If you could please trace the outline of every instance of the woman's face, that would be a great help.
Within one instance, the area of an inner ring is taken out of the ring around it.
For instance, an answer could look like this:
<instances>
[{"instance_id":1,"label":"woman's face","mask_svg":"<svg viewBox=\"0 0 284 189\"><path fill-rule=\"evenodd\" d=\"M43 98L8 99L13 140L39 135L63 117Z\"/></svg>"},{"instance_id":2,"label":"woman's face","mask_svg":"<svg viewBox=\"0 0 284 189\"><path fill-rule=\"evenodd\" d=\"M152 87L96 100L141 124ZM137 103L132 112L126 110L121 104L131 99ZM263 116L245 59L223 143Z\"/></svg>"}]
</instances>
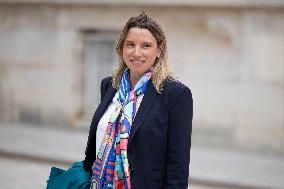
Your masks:
<instances>
[{"instance_id":1,"label":"woman's face","mask_svg":"<svg viewBox=\"0 0 284 189\"><path fill-rule=\"evenodd\" d=\"M130 71L130 78L133 78L138 79L148 70L152 67L157 57L161 55L161 50L157 45L157 41L148 29L135 28L131 28L128 32L128 33L123 44L123 59L125 62Z\"/></svg>"}]
</instances>

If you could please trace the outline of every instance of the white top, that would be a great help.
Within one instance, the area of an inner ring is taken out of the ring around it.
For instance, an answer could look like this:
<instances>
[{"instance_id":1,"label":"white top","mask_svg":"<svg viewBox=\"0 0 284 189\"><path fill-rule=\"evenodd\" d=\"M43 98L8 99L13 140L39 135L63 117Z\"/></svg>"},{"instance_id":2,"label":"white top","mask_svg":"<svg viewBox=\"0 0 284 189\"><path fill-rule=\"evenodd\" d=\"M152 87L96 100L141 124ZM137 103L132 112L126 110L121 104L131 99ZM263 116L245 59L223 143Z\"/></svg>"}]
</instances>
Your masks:
<instances>
[{"instance_id":1,"label":"white top","mask_svg":"<svg viewBox=\"0 0 284 189\"><path fill-rule=\"evenodd\" d=\"M103 141L104 136L106 131L109 120L111 115L114 111L116 107L119 103L117 99L119 94L117 91L113 98L111 103L109 105L107 109L101 118L98 124L96 134L96 154L97 156L100 147ZM145 94L139 94L137 98L136 108L137 112L141 102L144 95Z\"/></svg>"}]
</instances>

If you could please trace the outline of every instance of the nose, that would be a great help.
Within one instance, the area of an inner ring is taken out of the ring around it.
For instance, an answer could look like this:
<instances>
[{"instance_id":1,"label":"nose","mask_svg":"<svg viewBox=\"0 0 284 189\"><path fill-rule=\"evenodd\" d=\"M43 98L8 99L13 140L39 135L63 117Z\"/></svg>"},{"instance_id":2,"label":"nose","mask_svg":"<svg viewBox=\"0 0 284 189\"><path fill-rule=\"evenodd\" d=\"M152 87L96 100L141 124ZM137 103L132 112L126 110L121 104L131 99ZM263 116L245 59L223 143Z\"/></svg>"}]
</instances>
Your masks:
<instances>
[{"instance_id":1,"label":"nose","mask_svg":"<svg viewBox=\"0 0 284 189\"><path fill-rule=\"evenodd\" d=\"M133 55L138 57L141 56L141 51L140 47L136 47L134 50L133 54L135 54Z\"/></svg>"}]
</instances>

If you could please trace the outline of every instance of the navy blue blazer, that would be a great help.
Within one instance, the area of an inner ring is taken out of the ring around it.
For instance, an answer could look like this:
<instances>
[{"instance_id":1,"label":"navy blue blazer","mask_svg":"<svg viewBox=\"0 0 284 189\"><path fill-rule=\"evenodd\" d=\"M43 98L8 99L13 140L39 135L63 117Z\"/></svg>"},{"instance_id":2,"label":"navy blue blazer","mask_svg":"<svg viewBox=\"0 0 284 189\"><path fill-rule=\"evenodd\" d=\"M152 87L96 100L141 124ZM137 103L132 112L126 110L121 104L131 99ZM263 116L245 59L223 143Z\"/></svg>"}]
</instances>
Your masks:
<instances>
[{"instance_id":1,"label":"navy blue blazer","mask_svg":"<svg viewBox=\"0 0 284 189\"><path fill-rule=\"evenodd\" d=\"M160 95L155 89L151 81L149 82L145 93L133 123L129 137L128 148L128 157L131 173L131 185L132 189L187 189L188 185L191 139L193 110L193 104L192 95L190 89L181 83L176 81L167 81L163 82L163 90ZM85 153L84 168L91 173L91 168L96 156L96 134L97 124L114 97L116 91L111 84L111 77L107 77L101 81L101 101L93 117L90 128L87 146Z\"/></svg>"}]
</instances>

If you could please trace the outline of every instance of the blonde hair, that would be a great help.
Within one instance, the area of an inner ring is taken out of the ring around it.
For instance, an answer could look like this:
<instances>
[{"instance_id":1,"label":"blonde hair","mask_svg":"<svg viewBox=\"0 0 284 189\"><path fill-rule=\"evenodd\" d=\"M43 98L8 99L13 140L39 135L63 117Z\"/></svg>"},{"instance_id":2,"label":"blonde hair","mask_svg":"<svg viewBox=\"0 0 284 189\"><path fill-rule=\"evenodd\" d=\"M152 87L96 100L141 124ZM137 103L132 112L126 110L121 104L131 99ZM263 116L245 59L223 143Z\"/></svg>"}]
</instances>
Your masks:
<instances>
[{"instance_id":1,"label":"blonde hair","mask_svg":"<svg viewBox=\"0 0 284 189\"><path fill-rule=\"evenodd\" d=\"M135 28L148 29L156 39L158 47L161 49L161 53L159 57L157 57L154 64L152 68L153 72L152 78L152 82L157 92L161 93L163 86L163 81L167 79L174 80L174 76L170 70L170 68L168 60L167 43L165 35L162 29L156 21L151 18L144 12L135 17L131 17L127 22L124 27L121 33L116 46L116 51L118 55L119 59L119 66L113 76L112 84L114 88L119 89L120 83L121 78L124 71L127 67L124 61L122 56L123 52L123 44L128 33L131 28Z\"/></svg>"}]
</instances>

